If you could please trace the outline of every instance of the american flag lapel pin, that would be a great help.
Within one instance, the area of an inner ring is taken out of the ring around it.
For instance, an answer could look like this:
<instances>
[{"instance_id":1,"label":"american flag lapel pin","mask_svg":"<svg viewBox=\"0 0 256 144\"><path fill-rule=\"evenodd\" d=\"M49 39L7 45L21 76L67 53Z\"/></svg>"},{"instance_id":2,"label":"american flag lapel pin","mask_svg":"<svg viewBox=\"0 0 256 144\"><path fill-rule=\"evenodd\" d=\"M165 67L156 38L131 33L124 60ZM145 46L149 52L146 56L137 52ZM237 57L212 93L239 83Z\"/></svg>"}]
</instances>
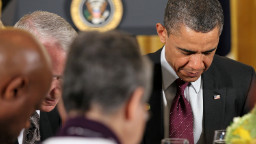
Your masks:
<instances>
[{"instance_id":1,"label":"american flag lapel pin","mask_svg":"<svg viewBox=\"0 0 256 144\"><path fill-rule=\"evenodd\" d=\"M222 97L218 94L213 96L214 100L217 100L221 98Z\"/></svg>"}]
</instances>

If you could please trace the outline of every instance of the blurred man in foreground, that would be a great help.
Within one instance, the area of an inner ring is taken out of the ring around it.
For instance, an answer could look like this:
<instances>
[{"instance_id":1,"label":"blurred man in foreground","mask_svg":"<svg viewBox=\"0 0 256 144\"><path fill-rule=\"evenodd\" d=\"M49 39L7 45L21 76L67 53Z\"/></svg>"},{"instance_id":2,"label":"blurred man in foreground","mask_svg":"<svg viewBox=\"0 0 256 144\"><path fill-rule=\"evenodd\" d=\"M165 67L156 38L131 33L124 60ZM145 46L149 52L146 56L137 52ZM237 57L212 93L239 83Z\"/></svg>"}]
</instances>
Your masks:
<instances>
[{"instance_id":1,"label":"blurred man in foreground","mask_svg":"<svg viewBox=\"0 0 256 144\"><path fill-rule=\"evenodd\" d=\"M146 103L150 89L151 81L151 66L148 60L141 56L136 40L130 36L115 31L105 32L106 33L90 32L81 33L73 43L68 58L64 75L63 96L64 103L69 115L69 119L58 135L59 136L45 141L46 144L81 143L94 144L92 143L111 144L135 144L139 143L144 130L144 126L148 116L146 108Z\"/></svg>"},{"instance_id":2,"label":"blurred man in foreground","mask_svg":"<svg viewBox=\"0 0 256 144\"><path fill-rule=\"evenodd\" d=\"M71 27L71 25L62 18L56 14L44 11L37 11L26 15L21 18L15 25L15 27L27 30L33 34L43 45L46 50L50 56L52 64L52 81L50 89L48 93L45 97L40 108L41 111L38 111L40 118L40 133L41 141L49 137L54 135L60 126L61 122L59 115L56 108L57 103L61 100L62 90L61 86L63 77L62 76L65 65L66 57L69 46L77 34L75 30ZM60 114L63 120L64 120L66 116L62 109L59 109ZM21 133L19 139L20 144L23 137Z\"/></svg>"},{"instance_id":3,"label":"blurred man in foreground","mask_svg":"<svg viewBox=\"0 0 256 144\"><path fill-rule=\"evenodd\" d=\"M25 127L28 128L30 124L29 118L39 107L43 98L48 91L50 86L51 80L51 72L50 59L46 53L43 49L41 44L29 33L25 31L17 29L11 28L7 28L0 30L0 92L1 90L0 99L0 144L9 143L13 143L16 139L21 129Z\"/></svg>"}]
</instances>

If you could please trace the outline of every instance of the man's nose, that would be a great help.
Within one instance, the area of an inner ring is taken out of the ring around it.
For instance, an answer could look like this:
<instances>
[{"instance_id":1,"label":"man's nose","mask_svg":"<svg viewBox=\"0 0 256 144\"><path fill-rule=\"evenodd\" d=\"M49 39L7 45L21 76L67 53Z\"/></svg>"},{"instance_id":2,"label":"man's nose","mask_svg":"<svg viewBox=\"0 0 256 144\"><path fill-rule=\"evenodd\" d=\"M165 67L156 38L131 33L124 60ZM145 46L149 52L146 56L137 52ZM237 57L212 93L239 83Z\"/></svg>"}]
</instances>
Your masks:
<instances>
[{"instance_id":1,"label":"man's nose","mask_svg":"<svg viewBox=\"0 0 256 144\"><path fill-rule=\"evenodd\" d=\"M199 54L196 54L192 56L191 55L188 65L192 70L199 70L204 69L205 65L204 64L203 55Z\"/></svg>"},{"instance_id":2,"label":"man's nose","mask_svg":"<svg viewBox=\"0 0 256 144\"><path fill-rule=\"evenodd\" d=\"M49 91L50 95L54 96L58 96L61 95L61 87L56 85L52 87L51 86L50 93Z\"/></svg>"},{"instance_id":3,"label":"man's nose","mask_svg":"<svg viewBox=\"0 0 256 144\"><path fill-rule=\"evenodd\" d=\"M51 91L53 89L60 89L62 84L59 80L55 79L53 79L51 85L51 89L50 87Z\"/></svg>"}]
</instances>

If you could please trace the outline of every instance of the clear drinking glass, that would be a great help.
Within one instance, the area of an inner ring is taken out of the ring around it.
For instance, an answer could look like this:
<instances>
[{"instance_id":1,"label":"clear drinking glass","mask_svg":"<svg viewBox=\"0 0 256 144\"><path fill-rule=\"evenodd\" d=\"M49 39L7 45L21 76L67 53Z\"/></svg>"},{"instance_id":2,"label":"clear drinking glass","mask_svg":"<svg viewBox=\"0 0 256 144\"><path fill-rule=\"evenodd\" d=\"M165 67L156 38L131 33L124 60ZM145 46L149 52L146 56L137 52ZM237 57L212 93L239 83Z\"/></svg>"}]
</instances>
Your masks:
<instances>
[{"instance_id":1,"label":"clear drinking glass","mask_svg":"<svg viewBox=\"0 0 256 144\"><path fill-rule=\"evenodd\" d=\"M215 130L213 142L213 144L225 144L225 140L226 130Z\"/></svg>"},{"instance_id":2,"label":"clear drinking glass","mask_svg":"<svg viewBox=\"0 0 256 144\"><path fill-rule=\"evenodd\" d=\"M161 144L189 144L189 141L187 139L181 138L164 138L166 139L162 139Z\"/></svg>"}]
</instances>

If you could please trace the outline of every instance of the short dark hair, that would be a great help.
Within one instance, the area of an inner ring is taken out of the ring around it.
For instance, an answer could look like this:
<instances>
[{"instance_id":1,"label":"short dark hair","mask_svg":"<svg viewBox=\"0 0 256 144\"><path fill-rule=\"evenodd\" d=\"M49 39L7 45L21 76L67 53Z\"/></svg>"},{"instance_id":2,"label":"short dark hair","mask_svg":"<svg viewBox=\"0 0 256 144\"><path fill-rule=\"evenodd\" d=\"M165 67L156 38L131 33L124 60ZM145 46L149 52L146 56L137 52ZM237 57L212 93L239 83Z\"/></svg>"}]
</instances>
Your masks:
<instances>
[{"instance_id":1,"label":"short dark hair","mask_svg":"<svg viewBox=\"0 0 256 144\"><path fill-rule=\"evenodd\" d=\"M141 56L137 42L135 38L126 34L116 31L112 31L101 33L93 31L94 32L82 32L74 41L71 46L64 74L63 95L64 104L68 112L72 110L83 112L89 111L93 104L100 106L105 113L110 113L114 111L128 100L136 88L141 87L146 89L147 91L144 95L142 102L148 100L148 95L151 83L151 64L146 58Z\"/></svg>"},{"instance_id":2,"label":"short dark hair","mask_svg":"<svg viewBox=\"0 0 256 144\"><path fill-rule=\"evenodd\" d=\"M222 30L224 22L224 19L222 7L218 0L168 0L165 11L164 21L164 25L167 30L168 34L176 31L180 29L178 28L183 24L188 27L195 31L204 33L208 32L212 30L217 26L218 26L220 30L220 35Z\"/></svg>"}]
</instances>

